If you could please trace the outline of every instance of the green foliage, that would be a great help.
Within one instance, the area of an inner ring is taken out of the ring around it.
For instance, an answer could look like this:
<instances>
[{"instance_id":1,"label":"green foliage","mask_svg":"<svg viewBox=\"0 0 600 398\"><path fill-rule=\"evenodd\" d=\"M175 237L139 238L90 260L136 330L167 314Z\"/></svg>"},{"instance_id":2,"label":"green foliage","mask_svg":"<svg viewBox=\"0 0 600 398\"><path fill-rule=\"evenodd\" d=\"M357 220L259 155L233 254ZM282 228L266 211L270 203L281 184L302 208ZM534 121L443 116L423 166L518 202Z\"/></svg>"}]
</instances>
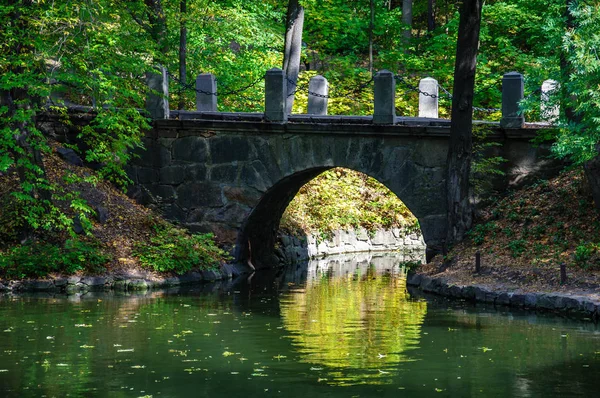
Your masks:
<instances>
[{"instance_id":1,"label":"green foliage","mask_svg":"<svg viewBox=\"0 0 600 398\"><path fill-rule=\"evenodd\" d=\"M68 239L63 246L35 241L30 241L23 245L19 245L0 253L0 276L10 278L45 277L52 273L69 274L82 270L89 272L99 272L106 263L110 261L110 257L104 254L97 243L76 239Z\"/></svg>"},{"instance_id":2,"label":"green foliage","mask_svg":"<svg viewBox=\"0 0 600 398\"><path fill-rule=\"evenodd\" d=\"M576 265L583 268L597 268L599 263L598 259L598 255L600 252L600 244L592 242L589 242L578 245L575 249L573 255Z\"/></svg>"},{"instance_id":3,"label":"green foliage","mask_svg":"<svg viewBox=\"0 0 600 398\"><path fill-rule=\"evenodd\" d=\"M471 168L471 182L475 194L479 196L486 194L492 195L492 185L494 178L504 176L505 174L501 167L507 160L502 157L493 155L493 150L502 144L493 141L488 138L490 131L485 127L473 125L473 158Z\"/></svg>"},{"instance_id":4,"label":"green foliage","mask_svg":"<svg viewBox=\"0 0 600 398\"><path fill-rule=\"evenodd\" d=\"M183 274L194 269L215 269L224 261L228 259L227 253L215 245L213 234L190 234L185 230L166 224L156 224L153 229L153 235L148 242L142 242L134 244L134 253L139 259L142 266L160 272L172 272L176 274Z\"/></svg>"},{"instance_id":5,"label":"green foliage","mask_svg":"<svg viewBox=\"0 0 600 398\"><path fill-rule=\"evenodd\" d=\"M475 225L469 232L468 234L476 245L480 245L484 243L487 236L491 233L495 231L497 227L493 221L489 222Z\"/></svg>"},{"instance_id":6,"label":"green foliage","mask_svg":"<svg viewBox=\"0 0 600 398\"><path fill-rule=\"evenodd\" d=\"M516 239L518 240L513 240L508 243L508 247L513 257L518 257L525 252L526 248L527 241L523 239Z\"/></svg>"},{"instance_id":7,"label":"green foliage","mask_svg":"<svg viewBox=\"0 0 600 398\"><path fill-rule=\"evenodd\" d=\"M294 231L298 226L303 230L309 232L317 232L326 239L334 230L352 229L362 227L370 231L380 228L390 229L396 227L403 228L409 232L420 231L420 226L408 208L386 187L373 178L361 173L347 169L335 168L323 173L302 187L283 215L280 226Z\"/></svg>"}]
</instances>

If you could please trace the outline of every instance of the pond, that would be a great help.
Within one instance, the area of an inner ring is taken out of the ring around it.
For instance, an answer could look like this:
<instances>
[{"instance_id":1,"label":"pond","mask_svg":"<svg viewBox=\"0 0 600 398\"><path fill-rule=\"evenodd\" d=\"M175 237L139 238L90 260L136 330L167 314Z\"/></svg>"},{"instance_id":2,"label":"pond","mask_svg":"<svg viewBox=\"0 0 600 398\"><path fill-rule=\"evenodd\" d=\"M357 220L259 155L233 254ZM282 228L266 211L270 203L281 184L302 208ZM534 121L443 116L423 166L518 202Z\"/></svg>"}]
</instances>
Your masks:
<instances>
[{"instance_id":1,"label":"pond","mask_svg":"<svg viewBox=\"0 0 600 398\"><path fill-rule=\"evenodd\" d=\"M406 289L399 257L365 255L312 262L307 265L261 274L231 282L193 288L134 295L93 293L78 297L36 295L0 298L0 397L220 397L300 397L497 396L502 397L597 396L600 367L600 330L592 323L567 320L556 317L428 297Z\"/></svg>"}]
</instances>

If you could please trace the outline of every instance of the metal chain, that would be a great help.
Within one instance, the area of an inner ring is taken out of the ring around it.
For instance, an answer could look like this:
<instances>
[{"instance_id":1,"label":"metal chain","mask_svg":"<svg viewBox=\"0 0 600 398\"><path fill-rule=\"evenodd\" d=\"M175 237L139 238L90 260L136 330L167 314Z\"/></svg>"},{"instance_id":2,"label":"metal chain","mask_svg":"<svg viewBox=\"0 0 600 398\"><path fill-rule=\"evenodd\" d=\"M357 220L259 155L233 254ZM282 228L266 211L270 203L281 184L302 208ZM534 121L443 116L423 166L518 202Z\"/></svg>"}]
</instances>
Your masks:
<instances>
[{"instance_id":1,"label":"metal chain","mask_svg":"<svg viewBox=\"0 0 600 398\"><path fill-rule=\"evenodd\" d=\"M200 94L210 95L217 96L223 96L238 95L243 92L255 86L264 79L262 77L258 78L246 86L239 88L240 89L218 92L213 92L199 89L192 85L187 83L184 83L176 76L167 71L167 75L176 82L182 87ZM242 96L241 97L248 100L256 100L248 97Z\"/></svg>"},{"instance_id":2,"label":"metal chain","mask_svg":"<svg viewBox=\"0 0 600 398\"><path fill-rule=\"evenodd\" d=\"M417 92L420 94L436 99L437 98L442 99L446 98L452 100L453 96L449 91L442 86L438 84L438 88L442 90L445 95L439 95L433 94L420 90L417 86L413 85L407 81L404 77L400 76L395 76L395 79L399 81L409 88L409 90ZM502 110L499 108L484 108L473 106L473 110L481 112L491 113L496 112Z\"/></svg>"},{"instance_id":3,"label":"metal chain","mask_svg":"<svg viewBox=\"0 0 600 398\"><path fill-rule=\"evenodd\" d=\"M337 96L330 95L326 95L318 93L308 90L308 94L318 98L331 99L340 98L344 98L348 97L352 93L357 91L361 91L369 85L373 80L372 76L367 82L362 83L353 90L349 90L344 93ZM300 86L295 82L287 77L288 84L295 86L294 91L287 95L290 97L299 91L303 91L307 88L306 85Z\"/></svg>"}]
</instances>

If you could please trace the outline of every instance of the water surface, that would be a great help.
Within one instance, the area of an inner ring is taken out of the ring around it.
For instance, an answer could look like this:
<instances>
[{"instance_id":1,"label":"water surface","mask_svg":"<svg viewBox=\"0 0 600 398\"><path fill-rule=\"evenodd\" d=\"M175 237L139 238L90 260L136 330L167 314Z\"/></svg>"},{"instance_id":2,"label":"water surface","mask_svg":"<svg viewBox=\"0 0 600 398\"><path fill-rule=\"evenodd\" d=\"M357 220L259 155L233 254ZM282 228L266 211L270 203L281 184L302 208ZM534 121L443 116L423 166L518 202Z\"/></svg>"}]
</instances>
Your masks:
<instances>
[{"instance_id":1,"label":"water surface","mask_svg":"<svg viewBox=\"0 0 600 398\"><path fill-rule=\"evenodd\" d=\"M406 290L399 258L362 256L350 261L338 258L228 283L205 286L194 289L155 292L145 295L88 294L82 297L21 296L0 298L0 397L139 397L143 396L164 397L297 397L320 396L335 397L498 396L533 397L598 396L600 364L600 332L594 324L445 300L419 297Z\"/></svg>"}]
</instances>

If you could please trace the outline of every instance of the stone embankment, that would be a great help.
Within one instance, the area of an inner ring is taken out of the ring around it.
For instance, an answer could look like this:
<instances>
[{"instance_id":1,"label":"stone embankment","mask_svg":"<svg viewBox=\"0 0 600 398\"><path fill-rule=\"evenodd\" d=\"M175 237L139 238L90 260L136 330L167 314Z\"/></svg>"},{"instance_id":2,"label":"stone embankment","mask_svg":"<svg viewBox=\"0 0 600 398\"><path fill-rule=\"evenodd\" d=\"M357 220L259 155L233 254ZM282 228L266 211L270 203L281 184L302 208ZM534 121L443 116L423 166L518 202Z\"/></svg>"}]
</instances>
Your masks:
<instances>
[{"instance_id":1,"label":"stone embankment","mask_svg":"<svg viewBox=\"0 0 600 398\"><path fill-rule=\"evenodd\" d=\"M208 270L188 273L184 275L171 277L143 276L137 276L117 274L104 276L73 276L41 280L16 280L0 283L0 293L5 292L47 292L73 294L85 293L91 291L143 291L160 288L164 288L194 284L206 283L230 279L245 272L240 266L225 264L218 270Z\"/></svg>"},{"instance_id":2,"label":"stone embankment","mask_svg":"<svg viewBox=\"0 0 600 398\"><path fill-rule=\"evenodd\" d=\"M335 231L331 239L324 240L313 234L301 237L286 235L281 235L275 253L282 263L289 264L294 264L315 258L319 258L334 255L353 253L374 252L405 250L424 250L425 244L421 235L396 228L389 230L377 230L371 234L363 228L355 230L347 230Z\"/></svg>"},{"instance_id":3,"label":"stone embankment","mask_svg":"<svg viewBox=\"0 0 600 398\"><path fill-rule=\"evenodd\" d=\"M492 287L481 285L473 285L463 286L454 284L442 277L437 278L417 273L410 273L407 279L407 285L416 287L425 292L450 297L485 303L489 303L499 306L506 306L560 313L571 317L582 318L598 321L600 317L600 299L597 295L573 294L558 292L541 292L509 291L501 286Z\"/></svg>"}]
</instances>

